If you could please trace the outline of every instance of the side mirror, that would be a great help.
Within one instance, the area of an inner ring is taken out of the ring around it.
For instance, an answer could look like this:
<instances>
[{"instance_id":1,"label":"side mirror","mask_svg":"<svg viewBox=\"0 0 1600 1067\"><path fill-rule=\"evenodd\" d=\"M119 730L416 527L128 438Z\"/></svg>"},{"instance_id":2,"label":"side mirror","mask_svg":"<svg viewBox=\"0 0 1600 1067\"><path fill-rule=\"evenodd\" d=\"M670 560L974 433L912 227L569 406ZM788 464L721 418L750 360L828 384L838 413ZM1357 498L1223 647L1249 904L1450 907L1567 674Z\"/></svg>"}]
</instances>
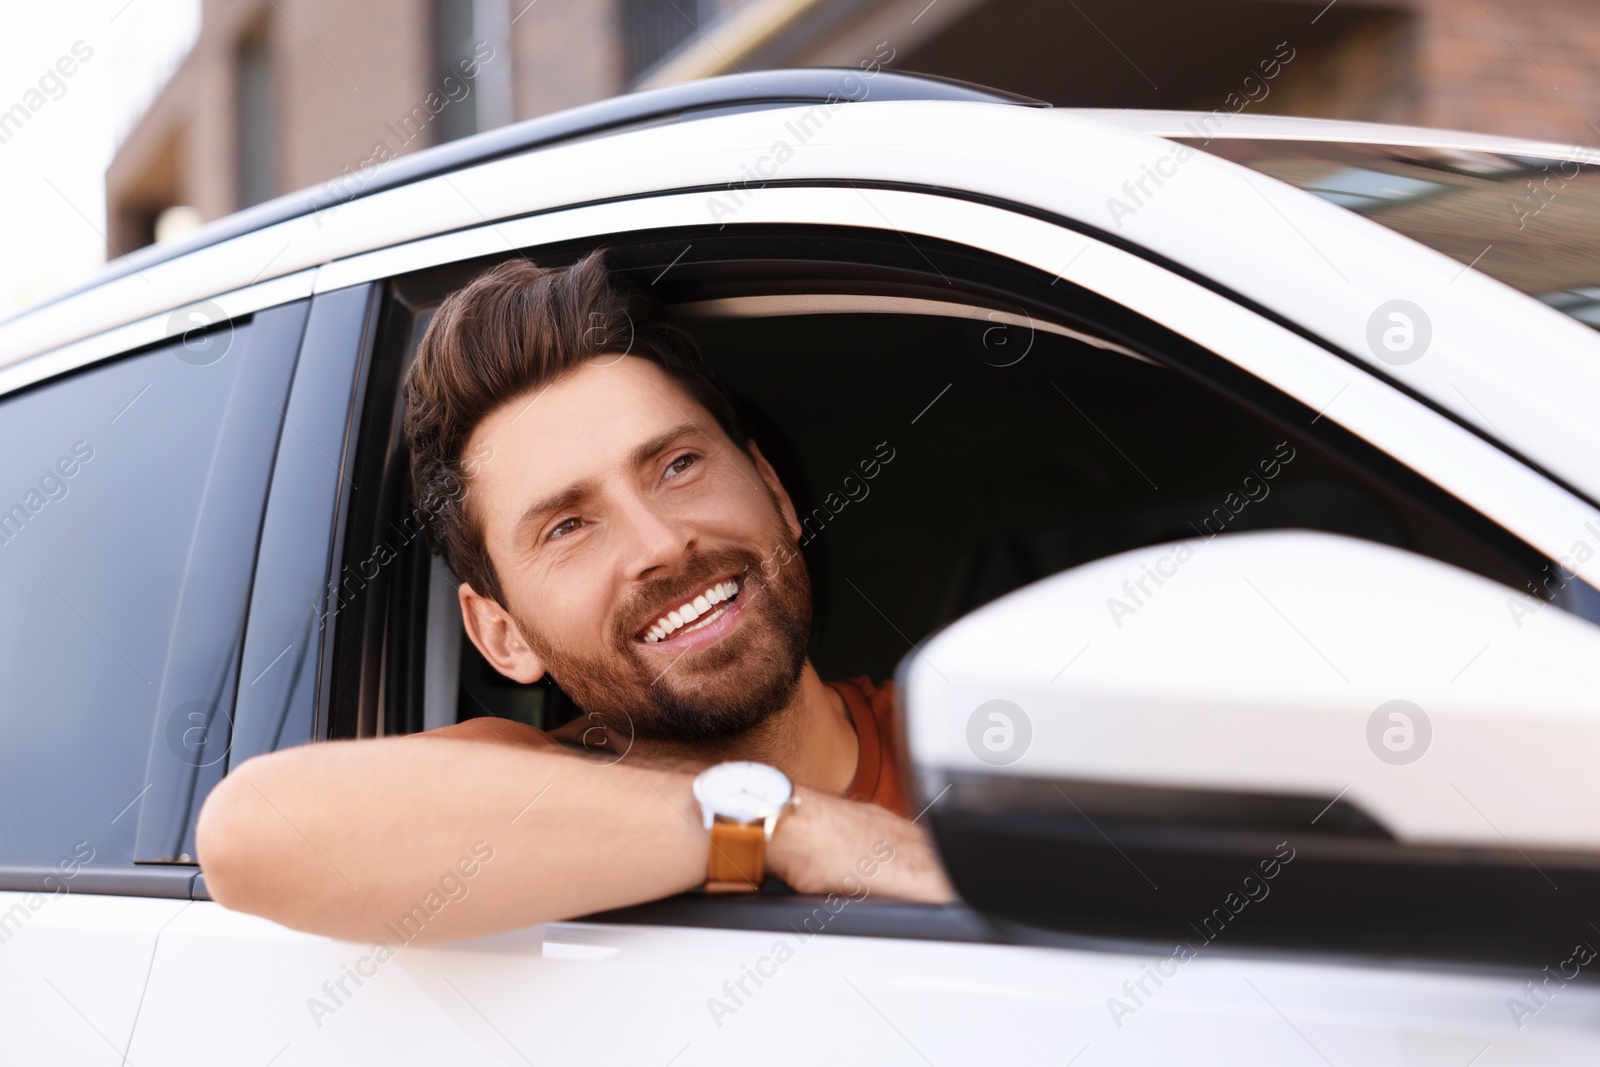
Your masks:
<instances>
[{"instance_id":1,"label":"side mirror","mask_svg":"<svg viewBox=\"0 0 1600 1067\"><path fill-rule=\"evenodd\" d=\"M1074 933L1178 941L1197 950L1213 940L1369 950L1441 958L1551 963L1571 955L1575 942L1600 944L1600 825L1600 627L1478 575L1392 547L1311 531L1270 531L1143 548L1083 565L1009 594L945 628L904 660L897 675L916 782L949 874L966 902L997 920Z\"/></svg>"}]
</instances>

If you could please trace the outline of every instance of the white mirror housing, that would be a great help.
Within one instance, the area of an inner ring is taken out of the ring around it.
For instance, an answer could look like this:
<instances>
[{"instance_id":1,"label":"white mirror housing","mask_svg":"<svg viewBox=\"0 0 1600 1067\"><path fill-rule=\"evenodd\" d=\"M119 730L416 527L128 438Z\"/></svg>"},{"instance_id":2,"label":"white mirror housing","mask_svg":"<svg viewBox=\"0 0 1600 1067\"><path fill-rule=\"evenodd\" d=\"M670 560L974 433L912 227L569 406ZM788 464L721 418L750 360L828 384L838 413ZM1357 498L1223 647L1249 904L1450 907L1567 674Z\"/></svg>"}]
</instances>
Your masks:
<instances>
[{"instance_id":1,"label":"white mirror housing","mask_svg":"<svg viewBox=\"0 0 1600 1067\"><path fill-rule=\"evenodd\" d=\"M988 899L996 911L1049 925L1103 907L1082 877L1124 879L1135 896L1167 878L1202 885L1209 860L1243 862L1281 839L1324 871L1324 887L1391 876L1394 894L1421 901L1424 882L1466 907L1503 907L1511 895L1600 882L1600 626L1501 583L1398 548L1331 534L1281 529L1144 547L1073 568L1002 597L941 630L903 661L898 675L910 753L923 803L934 801L935 834L962 895ZM1060 868L1032 898L1003 887ZM1127 912L1148 919L1171 910L1151 902ZM979 824L1011 845L981 844ZM1108 844L1127 862L1119 875ZM1458 877L1468 867L1487 880Z\"/></svg>"}]
</instances>

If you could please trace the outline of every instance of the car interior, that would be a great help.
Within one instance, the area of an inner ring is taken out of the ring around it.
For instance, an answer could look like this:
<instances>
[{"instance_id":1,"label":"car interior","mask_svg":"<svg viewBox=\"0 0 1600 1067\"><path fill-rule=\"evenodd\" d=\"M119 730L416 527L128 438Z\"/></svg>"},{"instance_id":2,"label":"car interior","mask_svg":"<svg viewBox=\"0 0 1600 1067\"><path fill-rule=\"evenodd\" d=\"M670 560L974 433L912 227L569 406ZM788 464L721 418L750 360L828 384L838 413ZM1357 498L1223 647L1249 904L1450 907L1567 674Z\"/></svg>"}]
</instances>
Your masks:
<instances>
[{"instance_id":1,"label":"car interior","mask_svg":"<svg viewBox=\"0 0 1600 1067\"><path fill-rule=\"evenodd\" d=\"M1366 538L1441 558L1521 589L1542 561L1519 543L1415 483L1384 457L1312 412L1233 379L1219 358L1066 282L977 252L876 233L779 229L731 237L714 232L608 239L608 264L653 290L668 315L690 332L735 397L807 525L802 549L815 591L812 661L823 678L891 678L899 660L940 627L1007 592L1080 563L1141 546L1243 530L1296 527ZM579 714L556 683L515 684L492 670L462 633L453 575L415 539L395 535L411 505L399 421L398 382L438 301L496 260L484 258L392 280L362 413L361 448L347 531L346 559L365 560L386 537L401 557L345 611L335 634L335 699L326 737L409 733L487 714L551 729ZM572 262L587 246L524 252L537 262Z\"/></svg>"}]
</instances>

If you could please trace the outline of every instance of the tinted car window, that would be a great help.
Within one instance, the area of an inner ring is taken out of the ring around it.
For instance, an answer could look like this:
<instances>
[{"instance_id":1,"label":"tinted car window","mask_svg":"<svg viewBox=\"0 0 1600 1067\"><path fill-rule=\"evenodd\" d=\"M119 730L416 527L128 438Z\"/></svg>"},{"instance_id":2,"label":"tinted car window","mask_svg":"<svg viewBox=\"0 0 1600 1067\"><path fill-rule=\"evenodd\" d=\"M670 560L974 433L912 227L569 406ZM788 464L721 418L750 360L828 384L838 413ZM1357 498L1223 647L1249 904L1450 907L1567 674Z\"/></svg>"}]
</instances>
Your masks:
<instances>
[{"instance_id":1,"label":"tinted car window","mask_svg":"<svg viewBox=\"0 0 1600 1067\"><path fill-rule=\"evenodd\" d=\"M47 865L61 861L126 862L134 857L141 819L155 812L169 840L162 852L177 853L206 782L220 773L261 509L304 311L302 304L183 339L0 400L0 865ZM167 801L184 793L176 812Z\"/></svg>"},{"instance_id":2,"label":"tinted car window","mask_svg":"<svg viewBox=\"0 0 1600 1067\"><path fill-rule=\"evenodd\" d=\"M1573 147L1574 159L1527 157L1430 147L1238 138L1180 139L1303 189L1379 223L1600 329L1600 162L1592 149Z\"/></svg>"}]
</instances>

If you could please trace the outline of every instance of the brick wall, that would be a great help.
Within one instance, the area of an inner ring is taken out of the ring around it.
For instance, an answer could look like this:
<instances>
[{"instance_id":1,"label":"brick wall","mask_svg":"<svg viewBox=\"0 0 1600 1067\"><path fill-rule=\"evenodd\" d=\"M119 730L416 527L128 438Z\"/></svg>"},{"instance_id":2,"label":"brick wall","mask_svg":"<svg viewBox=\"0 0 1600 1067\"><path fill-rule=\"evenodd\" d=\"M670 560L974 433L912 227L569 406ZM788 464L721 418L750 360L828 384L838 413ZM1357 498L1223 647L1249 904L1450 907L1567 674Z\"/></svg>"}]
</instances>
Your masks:
<instances>
[{"instance_id":1,"label":"brick wall","mask_svg":"<svg viewBox=\"0 0 1600 1067\"><path fill-rule=\"evenodd\" d=\"M395 156L433 144L432 113L424 103L427 92L438 90L435 105L447 98L432 76L431 18L429 0L275 0L283 15L268 16L279 58L280 166L276 186L279 192L297 190L338 175L346 165L354 172L382 143ZM404 122L419 107L421 115Z\"/></svg>"},{"instance_id":2,"label":"brick wall","mask_svg":"<svg viewBox=\"0 0 1600 1067\"><path fill-rule=\"evenodd\" d=\"M151 205L192 203L208 220L236 210L234 51L243 32L258 24L270 35L277 55L279 150L275 189L288 192L329 180L375 157L403 154L435 142L435 132L405 123L433 90L431 0L204 0L200 38L194 50L117 153L107 175L110 256L142 244ZM1600 146L1600 82L1600 0L1398 0L1365 4L1340 0L1338 37L1317 42L1284 71L1266 111L1421 124ZM621 0L511 0L511 55L494 60L511 62L515 117L521 120L625 91Z\"/></svg>"},{"instance_id":3,"label":"brick wall","mask_svg":"<svg viewBox=\"0 0 1600 1067\"><path fill-rule=\"evenodd\" d=\"M1588 123L1600 120L1600 5L1590 0L1413 0L1418 27L1416 50L1418 81L1425 88L1418 118L1422 124L1577 143L1600 144L1600 134Z\"/></svg>"},{"instance_id":4,"label":"brick wall","mask_svg":"<svg viewBox=\"0 0 1600 1067\"><path fill-rule=\"evenodd\" d=\"M1420 121L1422 92L1416 62L1416 19L1403 11L1375 11L1352 25L1331 42L1304 48L1284 70L1277 87L1264 110L1279 114L1410 124Z\"/></svg>"},{"instance_id":5,"label":"brick wall","mask_svg":"<svg viewBox=\"0 0 1600 1067\"><path fill-rule=\"evenodd\" d=\"M529 3L529 0L511 0L513 21L511 27L515 61L514 93L516 118L521 120L612 96L624 91L624 44L620 24L619 0L591 0Z\"/></svg>"}]
</instances>

